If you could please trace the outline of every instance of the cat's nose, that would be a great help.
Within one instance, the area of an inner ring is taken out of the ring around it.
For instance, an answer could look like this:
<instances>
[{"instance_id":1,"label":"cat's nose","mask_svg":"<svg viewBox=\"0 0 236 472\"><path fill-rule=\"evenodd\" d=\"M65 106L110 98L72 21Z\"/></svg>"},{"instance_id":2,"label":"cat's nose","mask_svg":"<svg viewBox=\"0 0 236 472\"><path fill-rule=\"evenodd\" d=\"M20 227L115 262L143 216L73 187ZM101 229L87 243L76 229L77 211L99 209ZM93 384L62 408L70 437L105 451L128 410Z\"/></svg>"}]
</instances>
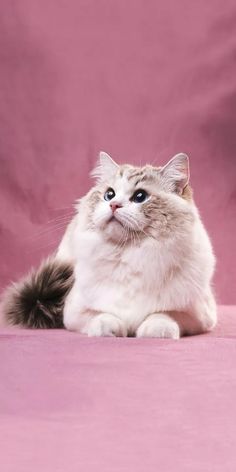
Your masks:
<instances>
[{"instance_id":1,"label":"cat's nose","mask_svg":"<svg viewBox=\"0 0 236 472\"><path fill-rule=\"evenodd\" d=\"M111 208L113 213L119 208L121 208L122 205L119 204L114 202L111 202L110 205Z\"/></svg>"}]
</instances>

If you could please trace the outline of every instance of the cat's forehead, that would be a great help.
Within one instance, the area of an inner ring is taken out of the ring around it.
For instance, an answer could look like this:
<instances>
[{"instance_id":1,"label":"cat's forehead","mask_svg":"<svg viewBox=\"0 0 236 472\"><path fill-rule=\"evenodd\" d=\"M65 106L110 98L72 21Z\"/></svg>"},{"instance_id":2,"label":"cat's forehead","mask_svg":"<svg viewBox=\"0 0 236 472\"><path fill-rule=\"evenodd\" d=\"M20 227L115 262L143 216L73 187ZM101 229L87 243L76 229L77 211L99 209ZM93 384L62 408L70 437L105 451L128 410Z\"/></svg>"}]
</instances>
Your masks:
<instances>
[{"instance_id":1,"label":"cat's forehead","mask_svg":"<svg viewBox=\"0 0 236 472\"><path fill-rule=\"evenodd\" d=\"M118 185L128 191L129 190L143 185L147 186L153 184L157 180L159 171L161 168L154 167L150 165L142 166L144 167L139 167L128 165L121 165L114 179L114 184Z\"/></svg>"}]
</instances>

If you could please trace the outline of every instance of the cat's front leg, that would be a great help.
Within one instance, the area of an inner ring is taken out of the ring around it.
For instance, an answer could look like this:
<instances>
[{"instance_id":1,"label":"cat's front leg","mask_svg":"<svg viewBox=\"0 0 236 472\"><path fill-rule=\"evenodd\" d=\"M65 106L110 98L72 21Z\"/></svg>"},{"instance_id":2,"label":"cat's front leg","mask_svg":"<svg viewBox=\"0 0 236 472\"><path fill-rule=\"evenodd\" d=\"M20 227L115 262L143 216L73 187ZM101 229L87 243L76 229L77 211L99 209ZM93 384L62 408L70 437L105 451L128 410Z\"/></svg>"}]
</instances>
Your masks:
<instances>
[{"instance_id":1,"label":"cat's front leg","mask_svg":"<svg viewBox=\"0 0 236 472\"><path fill-rule=\"evenodd\" d=\"M111 314L107 313L99 313L93 310L85 310L80 308L80 298L79 291L75 284L72 288L68 296L64 307L63 320L65 327L69 330L82 332L82 334L86 334L90 337L111 336L127 336L127 330L123 321Z\"/></svg>"},{"instance_id":2,"label":"cat's front leg","mask_svg":"<svg viewBox=\"0 0 236 472\"><path fill-rule=\"evenodd\" d=\"M113 336L123 337L127 336L127 330L125 326L124 322L117 317L108 313L103 313L94 315L84 327L82 332L86 334L90 337Z\"/></svg>"},{"instance_id":3,"label":"cat's front leg","mask_svg":"<svg viewBox=\"0 0 236 472\"><path fill-rule=\"evenodd\" d=\"M73 286L66 299L64 308L63 313L63 321L64 325L68 330L75 331L82 331L83 326L87 324L93 315L88 311L84 311L80 305L80 293L76 283Z\"/></svg>"},{"instance_id":4,"label":"cat's front leg","mask_svg":"<svg viewBox=\"0 0 236 472\"><path fill-rule=\"evenodd\" d=\"M136 337L147 337L164 338L179 339L180 335L180 329L178 323L174 320L166 313L155 313L150 315L141 323L136 332Z\"/></svg>"}]
</instances>

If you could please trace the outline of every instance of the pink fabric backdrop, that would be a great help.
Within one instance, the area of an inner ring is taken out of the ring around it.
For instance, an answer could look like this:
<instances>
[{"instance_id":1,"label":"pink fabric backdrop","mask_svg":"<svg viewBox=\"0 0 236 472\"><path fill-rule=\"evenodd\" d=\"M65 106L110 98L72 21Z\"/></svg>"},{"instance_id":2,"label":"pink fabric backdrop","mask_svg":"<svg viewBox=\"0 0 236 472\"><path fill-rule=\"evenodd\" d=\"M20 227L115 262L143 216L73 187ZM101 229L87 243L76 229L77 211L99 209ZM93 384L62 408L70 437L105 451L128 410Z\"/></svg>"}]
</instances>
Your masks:
<instances>
[{"instance_id":1,"label":"pink fabric backdrop","mask_svg":"<svg viewBox=\"0 0 236 472\"><path fill-rule=\"evenodd\" d=\"M23 0L16 2L2 0L0 6L0 186L1 192L0 207L1 287L27 270L31 264L37 264L41 257L55 248L67 218L49 223L47 221L69 213L67 207L89 188L88 174L100 149L106 150L122 162L129 161L136 163L151 161L161 164L176 152L185 151L191 155L192 179L196 200L214 243L219 263L215 280L219 302L236 303L234 288L236 269L235 261L236 203L235 181L236 123L236 60L236 7L235 0L192 1L188 0L121 0L117 1L93 0Z\"/></svg>"}]
</instances>

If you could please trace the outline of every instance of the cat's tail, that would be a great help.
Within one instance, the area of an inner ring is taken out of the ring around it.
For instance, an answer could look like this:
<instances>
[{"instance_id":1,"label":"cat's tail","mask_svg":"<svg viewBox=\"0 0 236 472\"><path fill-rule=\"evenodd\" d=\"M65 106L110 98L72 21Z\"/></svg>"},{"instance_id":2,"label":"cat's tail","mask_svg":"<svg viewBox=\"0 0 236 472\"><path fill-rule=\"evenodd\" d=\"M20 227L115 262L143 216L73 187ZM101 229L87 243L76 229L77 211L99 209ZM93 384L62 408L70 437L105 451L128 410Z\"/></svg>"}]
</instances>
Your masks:
<instances>
[{"instance_id":1,"label":"cat's tail","mask_svg":"<svg viewBox=\"0 0 236 472\"><path fill-rule=\"evenodd\" d=\"M73 268L70 263L58 261L53 256L42 262L41 266L37 269L32 270L30 274L17 283L12 284L6 291L3 296L2 307L3 314L6 324L15 325L28 328L63 328L63 310L65 299L73 284Z\"/></svg>"}]
</instances>

